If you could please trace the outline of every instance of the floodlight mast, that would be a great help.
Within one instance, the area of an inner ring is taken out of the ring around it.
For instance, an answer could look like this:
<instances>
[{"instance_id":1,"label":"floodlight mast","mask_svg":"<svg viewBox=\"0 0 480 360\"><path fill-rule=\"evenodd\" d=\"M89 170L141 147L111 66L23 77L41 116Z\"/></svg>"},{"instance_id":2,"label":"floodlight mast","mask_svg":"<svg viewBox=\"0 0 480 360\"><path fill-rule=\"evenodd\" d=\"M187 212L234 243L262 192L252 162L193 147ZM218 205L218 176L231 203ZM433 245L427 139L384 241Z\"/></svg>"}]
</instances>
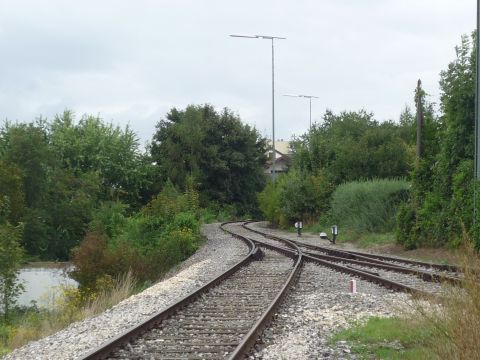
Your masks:
<instances>
[{"instance_id":1,"label":"floodlight mast","mask_svg":"<svg viewBox=\"0 0 480 360\"><path fill-rule=\"evenodd\" d=\"M272 64L272 151L272 177L274 181L276 177L276 160L275 139L275 101L274 78L274 40L280 40L287 39L284 37L271 36L263 35L246 35L230 34L229 37L245 38L264 39L271 40Z\"/></svg>"},{"instance_id":2,"label":"floodlight mast","mask_svg":"<svg viewBox=\"0 0 480 360\"><path fill-rule=\"evenodd\" d=\"M309 100L309 115L310 113L309 122L309 129L310 131L312 126L311 115L311 102L312 98L319 98L319 97L311 95L305 95L301 94L297 95L291 94L285 94L282 96L293 97L299 97L308 98Z\"/></svg>"}]
</instances>

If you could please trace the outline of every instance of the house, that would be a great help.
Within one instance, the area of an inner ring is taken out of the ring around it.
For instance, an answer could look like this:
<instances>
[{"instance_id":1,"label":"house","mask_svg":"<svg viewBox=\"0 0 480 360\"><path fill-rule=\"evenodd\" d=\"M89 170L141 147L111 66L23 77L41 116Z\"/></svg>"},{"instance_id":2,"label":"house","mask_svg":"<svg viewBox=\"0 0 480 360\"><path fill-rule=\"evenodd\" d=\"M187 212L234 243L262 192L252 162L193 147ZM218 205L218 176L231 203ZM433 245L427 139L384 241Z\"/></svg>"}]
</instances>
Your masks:
<instances>
[{"instance_id":1,"label":"house","mask_svg":"<svg viewBox=\"0 0 480 360\"><path fill-rule=\"evenodd\" d=\"M290 142L281 140L275 142L275 174L284 173L288 170L291 156L293 153ZM264 173L269 176L272 176L273 172L272 154L271 141L268 142L270 148L266 154L268 158L265 164L264 169Z\"/></svg>"}]
</instances>

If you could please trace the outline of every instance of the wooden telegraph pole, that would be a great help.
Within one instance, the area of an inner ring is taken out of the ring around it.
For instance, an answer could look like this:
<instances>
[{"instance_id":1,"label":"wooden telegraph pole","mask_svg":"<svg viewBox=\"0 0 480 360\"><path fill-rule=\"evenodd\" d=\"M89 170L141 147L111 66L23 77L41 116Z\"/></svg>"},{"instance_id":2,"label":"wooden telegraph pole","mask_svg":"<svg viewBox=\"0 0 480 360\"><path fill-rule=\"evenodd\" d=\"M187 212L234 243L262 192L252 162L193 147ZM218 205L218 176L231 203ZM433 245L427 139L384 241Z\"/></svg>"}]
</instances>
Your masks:
<instances>
[{"instance_id":1,"label":"wooden telegraph pole","mask_svg":"<svg viewBox=\"0 0 480 360\"><path fill-rule=\"evenodd\" d=\"M416 96L416 115L417 129L416 152L417 158L421 158L423 155L424 149L423 147L422 134L424 126L423 103L423 94L421 86L421 80L419 79L417 83Z\"/></svg>"}]
</instances>

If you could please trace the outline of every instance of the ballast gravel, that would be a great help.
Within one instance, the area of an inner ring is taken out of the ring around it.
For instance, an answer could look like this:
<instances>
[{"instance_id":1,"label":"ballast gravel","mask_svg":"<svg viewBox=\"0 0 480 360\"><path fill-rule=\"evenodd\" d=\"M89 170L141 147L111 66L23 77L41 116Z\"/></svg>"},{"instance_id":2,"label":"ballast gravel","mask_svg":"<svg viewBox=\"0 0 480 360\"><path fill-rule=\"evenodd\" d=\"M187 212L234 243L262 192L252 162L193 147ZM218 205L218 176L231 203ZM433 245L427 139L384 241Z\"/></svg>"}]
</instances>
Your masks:
<instances>
[{"instance_id":1,"label":"ballast gravel","mask_svg":"<svg viewBox=\"0 0 480 360\"><path fill-rule=\"evenodd\" d=\"M76 359L117 335L124 332L155 313L164 309L171 305L225 271L248 254L248 247L241 241L226 234L219 228L219 224L211 224L202 226L202 234L207 240L203 246L192 256L170 274L166 279L139 293L125 300L108 310L94 317L77 322L58 332L38 341L30 343L5 356L4 360L16 359L29 360Z\"/></svg>"},{"instance_id":2,"label":"ballast gravel","mask_svg":"<svg viewBox=\"0 0 480 360\"><path fill-rule=\"evenodd\" d=\"M394 293L384 288L363 280L356 279L357 293L352 294L348 292L348 284L352 277L312 263L306 263L295 287L289 294L277 312L274 320L269 328L265 330L250 359L356 359L347 343L343 341L330 344L329 340L333 334L371 316L392 316L409 301L409 296L401 293Z\"/></svg>"}]
</instances>

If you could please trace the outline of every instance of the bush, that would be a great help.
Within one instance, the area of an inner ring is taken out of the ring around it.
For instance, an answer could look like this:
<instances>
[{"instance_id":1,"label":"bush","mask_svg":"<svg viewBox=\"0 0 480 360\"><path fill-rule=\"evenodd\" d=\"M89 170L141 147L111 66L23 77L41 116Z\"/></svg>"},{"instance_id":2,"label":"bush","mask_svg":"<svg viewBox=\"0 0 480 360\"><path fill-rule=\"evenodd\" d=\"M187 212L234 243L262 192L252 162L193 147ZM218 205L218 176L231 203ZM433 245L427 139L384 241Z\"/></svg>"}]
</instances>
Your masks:
<instances>
[{"instance_id":1,"label":"bush","mask_svg":"<svg viewBox=\"0 0 480 360\"><path fill-rule=\"evenodd\" d=\"M416 248L416 238L414 233L415 219L416 218L415 211L409 203L405 203L400 205L397 216L397 220L396 235L397 242L403 245L405 249L409 249L410 250Z\"/></svg>"},{"instance_id":2,"label":"bush","mask_svg":"<svg viewBox=\"0 0 480 360\"><path fill-rule=\"evenodd\" d=\"M172 225L174 229L183 230L189 230L194 234L198 234L200 230L200 225L196 219L195 218L194 214L186 212L181 212L176 215L173 221Z\"/></svg>"},{"instance_id":3,"label":"bush","mask_svg":"<svg viewBox=\"0 0 480 360\"><path fill-rule=\"evenodd\" d=\"M395 226L395 216L401 203L407 200L409 191L409 183L404 180L377 179L367 181L346 183L338 186L332 196L331 207L331 219L339 225L360 232L377 232L382 233L392 231Z\"/></svg>"},{"instance_id":4,"label":"bush","mask_svg":"<svg viewBox=\"0 0 480 360\"><path fill-rule=\"evenodd\" d=\"M306 223L310 223L314 221L320 216L325 213L329 206L329 199L331 195L333 187L331 183L325 175L320 173L314 175L298 171L292 171L280 177L274 182L268 183L264 190L258 194L258 199L260 208L266 218L274 225L278 225L285 228L291 226L296 221L301 220Z\"/></svg>"},{"instance_id":5,"label":"bush","mask_svg":"<svg viewBox=\"0 0 480 360\"><path fill-rule=\"evenodd\" d=\"M259 207L266 219L274 226L279 225L281 216L281 211L280 204L281 198L278 184L281 180L281 177L277 182L269 181L263 191L258 194Z\"/></svg>"},{"instance_id":6,"label":"bush","mask_svg":"<svg viewBox=\"0 0 480 360\"><path fill-rule=\"evenodd\" d=\"M198 195L192 186L183 194L179 192L170 184L156 197L137 214L128 218L123 215L124 207L118 203L112 203L102 207L95 216L95 221L90 225L94 230L89 231L83 242L73 251L72 258L76 268L72 275L81 285L81 290L87 293L95 293L104 289L106 277L115 278L131 271L134 277L141 283L148 281L155 281L173 266L193 253L197 248L199 243L200 231L198 204Z\"/></svg>"}]
</instances>

